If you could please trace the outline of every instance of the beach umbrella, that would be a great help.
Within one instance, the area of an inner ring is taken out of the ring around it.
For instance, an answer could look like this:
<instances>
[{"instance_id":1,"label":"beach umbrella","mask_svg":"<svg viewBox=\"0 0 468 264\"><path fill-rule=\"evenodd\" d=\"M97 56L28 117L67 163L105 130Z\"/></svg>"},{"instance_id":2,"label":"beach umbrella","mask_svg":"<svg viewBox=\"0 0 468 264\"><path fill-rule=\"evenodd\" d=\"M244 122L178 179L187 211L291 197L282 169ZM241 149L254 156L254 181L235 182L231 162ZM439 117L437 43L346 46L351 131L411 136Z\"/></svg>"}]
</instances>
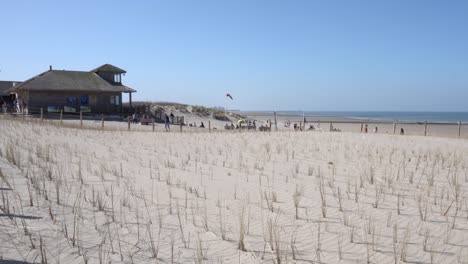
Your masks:
<instances>
[{"instance_id":1,"label":"beach umbrella","mask_svg":"<svg viewBox=\"0 0 468 264\"><path fill-rule=\"evenodd\" d=\"M245 123L245 120L243 119L239 119L238 121L238 125L239 124Z\"/></svg>"}]
</instances>

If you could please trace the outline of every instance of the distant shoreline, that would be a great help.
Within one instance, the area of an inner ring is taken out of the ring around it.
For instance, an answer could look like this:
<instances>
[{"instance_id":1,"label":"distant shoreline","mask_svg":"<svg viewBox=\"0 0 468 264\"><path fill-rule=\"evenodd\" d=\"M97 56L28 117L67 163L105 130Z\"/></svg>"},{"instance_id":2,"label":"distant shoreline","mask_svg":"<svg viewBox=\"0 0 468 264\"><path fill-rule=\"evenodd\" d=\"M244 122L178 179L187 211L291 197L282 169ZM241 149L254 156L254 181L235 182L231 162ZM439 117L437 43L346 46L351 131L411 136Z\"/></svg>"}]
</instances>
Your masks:
<instances>
[{"instance_id":1,"label":"distant shoreline","mask_svg":"<svg viewBox=\"0 0 468 264\"><path fill-rule=\"evenodd\" d=\"M307 121L322 121L345 122L354 122L385 123L391 123L395 122L402 123L423 123L425 122L437 124L455 124L461 121L463 123L468 123L468 112L397 112L371 111L367 112L349 111L304 111L303 114L299 111L277 111L277 118L283 119L288 118L292 120L301 119L305 117ZM251 117L274 117L274 111L240 111L241 114Z\"/></svg>"}]
</instances>

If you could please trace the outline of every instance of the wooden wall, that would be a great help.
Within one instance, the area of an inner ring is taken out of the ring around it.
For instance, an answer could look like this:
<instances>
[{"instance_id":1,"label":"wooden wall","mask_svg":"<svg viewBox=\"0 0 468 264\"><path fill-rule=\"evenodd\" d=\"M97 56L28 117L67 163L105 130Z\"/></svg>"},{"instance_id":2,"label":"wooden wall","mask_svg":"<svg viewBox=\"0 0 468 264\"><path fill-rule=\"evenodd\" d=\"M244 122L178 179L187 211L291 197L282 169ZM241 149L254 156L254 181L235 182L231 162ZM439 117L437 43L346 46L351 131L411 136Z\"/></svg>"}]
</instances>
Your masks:
<instances>
[{"instance_id":1,"label":"wooden wall","mask_svg":"<svg viewBox=\"0 0 468 264\"><path fill-rule=\"evenodd\" d=\"M88 96L88 105L91 109L91 113L103 113L107 114L120 113L122 108L122 92L102 92L98 93L92 92L47 92L49 91L33 92L30 91L27 104L29 113L38 113L42 107L46 113L48 106L55 106L62 107L67 106L76 108L78 114L81 103L79 97L86 95ZM111 102L111 96L119 96L119 106ZM70 104L66 98L73 97L77 98L77 101L75 105ZM95 100L91 99L95 96Z\"/></svg>"}]
</instances>

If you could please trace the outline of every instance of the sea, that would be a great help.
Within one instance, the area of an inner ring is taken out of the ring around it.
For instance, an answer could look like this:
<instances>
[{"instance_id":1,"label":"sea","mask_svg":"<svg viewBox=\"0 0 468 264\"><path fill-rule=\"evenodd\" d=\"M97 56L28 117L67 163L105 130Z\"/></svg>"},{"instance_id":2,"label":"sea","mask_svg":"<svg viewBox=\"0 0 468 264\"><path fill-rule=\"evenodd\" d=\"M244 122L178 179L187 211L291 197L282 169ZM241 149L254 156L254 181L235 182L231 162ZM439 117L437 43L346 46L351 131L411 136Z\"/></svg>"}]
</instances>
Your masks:
<instances>
[{"instance_id":1,"label":"sea","mask_svg":"<svg viewBox=\"0 0 468 264\"><path fill-rule=\"evenodd\" d=\"M312 116L339 117L360 120L385 121L415 122L425 122L425 121L433 123L455 123L460 121L464 123L468 123L468 112L415 112L381 111L277 111L277 115L291 115L300 116L304 115L309 117Z\"/></svg>"}]
</instances>

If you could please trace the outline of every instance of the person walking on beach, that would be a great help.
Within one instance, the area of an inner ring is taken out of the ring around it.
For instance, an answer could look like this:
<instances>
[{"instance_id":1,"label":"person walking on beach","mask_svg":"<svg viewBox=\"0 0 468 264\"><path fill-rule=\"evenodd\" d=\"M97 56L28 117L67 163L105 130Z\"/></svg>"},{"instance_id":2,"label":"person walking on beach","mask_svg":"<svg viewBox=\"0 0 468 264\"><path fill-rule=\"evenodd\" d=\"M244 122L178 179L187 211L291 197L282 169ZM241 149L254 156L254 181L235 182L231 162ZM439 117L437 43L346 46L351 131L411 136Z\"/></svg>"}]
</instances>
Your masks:
<instances>
[{"instance_id":1,"label":"person walking on beach","mask_svg":"<svg viewBox=\"0 0 468 264\"><path fill-rule=\"evenodd\" d=\"M11 112L15 112L19 113L20 111L20 106L19 102L17 98L16 97L13 103L13 111Z\"/></svg>"},{"instance_id":2,"label":"person walking on beach","mask_svg":"<svg viewBox=\"0 0 468 264\"><path fill-rule=\"evenodd\" d=\"M7 104L5 100L2 104L2 111L4 114L7 113Z\"/></svg>"},{"instance_id":3,"label":"person walking on beach","mask_svg":"<svg viewBox=\"0 0 468 264\"><path fill-rule=\"evenodd\" d=\"M171 123L174 124L174 115L171 111L170 117L171 119Z\"/></svg>"},{"instance_id":4,"label":"person walking on beach","mask_svg":"<svg viewBox=\"0 0 468 264\"><path fill-rule=\"evenodd\" d=\"M137 113L135 112L132 116L132 121L133 123L137 123Z\"/></svg>"},{"instance_id":5,"label":"person walking on beach","mask_svg":"<svg viewBox=\"0 0 468 264\"><path fill-rule=\"evenodd\" d=\"M165 127L166 131L170 131L170 122L169 117L166 113L165 118Z\"/></svg>"},{"instance_id":6,"label":"person walking on beach","mask_svg":"<svg viewBox=\"0 0 468 264\"><path fill-rule=\"evenodd\" d=\"M27 104L24 100L23 98L22 100L22 113L27 114L28 114L28 109Z\"/></svg>"},{"instance_id":7,"label":"person walking on beach","mask_svg":"<svg viewBox=\"0 0 468 264\"><path fill-rule=\"evenodd\" d=\"M374 129L373 133L378 133L378 128L377 125Z\"/></svg>"},{"instance_id":8,"label":"person walking on beach","mask_svg":"<svg viewBox=\"0 0 468 264\"><path fill-rule=\"evenodd\" d=\"M403 128L401 128L400 131L400 135L404 135L405 133Z\"/></svg>"},{"instance_id":9,"label":"person walking on beach","mask_svg":"<svg viewBox=\"0 0 468 264\"><path fill-rule=\"evenodd\" d=\"M364 133L368 133L368 124L365 124Z\"/></svg>"}]
</instances>

